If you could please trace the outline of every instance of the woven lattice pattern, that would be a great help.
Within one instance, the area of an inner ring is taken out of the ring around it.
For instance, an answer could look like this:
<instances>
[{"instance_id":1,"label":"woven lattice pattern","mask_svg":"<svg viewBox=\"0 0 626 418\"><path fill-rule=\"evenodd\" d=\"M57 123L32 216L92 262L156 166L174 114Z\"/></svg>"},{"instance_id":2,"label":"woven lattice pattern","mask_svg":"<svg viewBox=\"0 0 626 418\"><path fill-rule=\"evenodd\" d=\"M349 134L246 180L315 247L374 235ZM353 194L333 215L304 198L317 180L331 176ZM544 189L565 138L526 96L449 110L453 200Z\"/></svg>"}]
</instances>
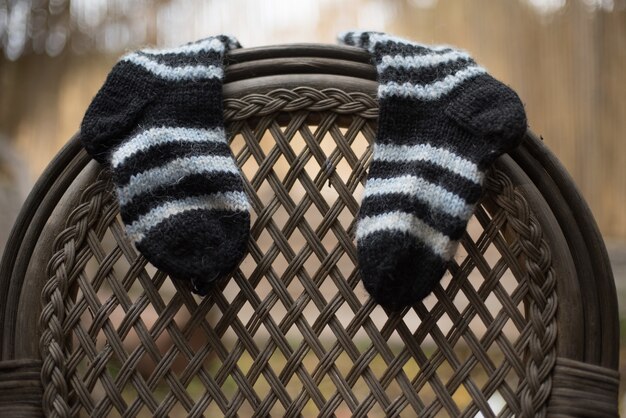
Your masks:
<instances>
[{"instance_id":1,"label":"woven lattice pattern","mask_svg":"<svg viewBox=\"0 0 626 418\"><path fill-rule=\"evenodd\" d=\"M145 262L125 238L106 172L79 197L65 229L56 242L43 295L42 338L44 409L51 416L253 416L459 416L543 416L551 385L550 376L554 363L556 297L549 250L527 204L502 171L491 172L487 193L444 280L431 297L399 314L389 315L369 300L358 279L354 243L354 224L375 132L376 103L366 95L299 89L226 101L226 113L234 152L246 178L253 209L250 252L233 277L203 299L191 294L186 283L174 282Z\"/></svg>"}]
</instances>

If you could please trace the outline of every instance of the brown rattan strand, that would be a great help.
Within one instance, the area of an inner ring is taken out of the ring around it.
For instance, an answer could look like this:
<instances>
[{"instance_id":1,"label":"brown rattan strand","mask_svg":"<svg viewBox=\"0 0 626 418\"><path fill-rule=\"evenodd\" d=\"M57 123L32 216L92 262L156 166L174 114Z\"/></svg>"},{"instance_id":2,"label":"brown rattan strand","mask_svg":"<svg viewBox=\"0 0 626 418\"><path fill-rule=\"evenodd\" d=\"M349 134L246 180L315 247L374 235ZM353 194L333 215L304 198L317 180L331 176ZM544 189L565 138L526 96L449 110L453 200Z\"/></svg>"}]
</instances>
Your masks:
<instances>
[{"instance_id":1,"label":"brown rattan strand","mask_svg":"<svg viewBox=\"0 0 626 418\"><path fill-rule=\"evenodd\" d=\"M376 113L375 102L358 94L304 88L226 101L225 113L228 121L237 160L247 177L246 189L254 209L249 254L242 267L224 287L237 287L233 297L217 288L201 301L193 296L184 282L173 282L177 292L167 297L161 290L170 283L164 273L154 273L126 239L107 175L85 188L56 243L43 293L41 350L44 412L51 416L105 416L113 412L130 417L142 412L156 416L175 415L175 411L199 417L209 409L227 416L244 415L247 407L259 416L276 415L297 416L312 407L321 416L332 416L341 407L355 416L367 416L378 410L385 415L455 416L496 415L489 403L496 394L506 402L498 416L545 416L555 361L557 299L550 252L538 223L525 200L504 172L493 171L488 180L486 198L475 214L482 232L462 237L462 248L468 255L450 266L452 278L448 285L436 287L434 305L417 304L412 310L389 316L381 326L373 321L374 313L385 314L358 287L353 219L358 210L357 187L363 184L372 150L357 152L359 137L371 143L375 134L372 115ZM514 277L515 289L506 289L501 281L507 272ZM339 127L337 108L352 118L346 126ZM159 317L150 325L143 316L151 308ZM132 333L140 343L129 350L124 344ZM144 359L152 365L146 376L137 369ZM437 343L433 353L422 348L426 338ZM484 254L494 248L500 255L495 263ZM464 392L470 401L461 408L456 398ZM469 279L471 272L478 272L483 280L477 285ZM172 343L163 350L157 343L167 335ZM502 329L511 324L517 335L509 338ZM337 168L348 166L351 173L343 179ZM399 350L388 341L394 336L403 342ZM113 323L111 314L123 311L121 322ZM202 386L202 393L190 393L192 383ZM439 321L452 321L451 329L441 329ZM362 348L355 340L367 336L368 344ZM182 357L185 366L176 372L175 362ZM320 336L328 331L334 335L330 343ZM192 339L200 333L203 343L194 346ZM185 322L176 321L180 312L189 314ZM334 144L329 152L323 145L328 138ZM313 112L316 116L316 126L307 125ZM289 111L286 125L276 122ZM337 197L327 199L328 184ZM340 315L347 310L351 318L347 323ZM351 221L341 223L340 218L347 212ZM488 376L485 382L476 377L478 371ZM500 307L496 312L489 308L495 301ZM351 268L339 268L346 259ZM306 365L311 355L317 364ZM281 174L281 163L289 168ZM378 371L375 361L385 365ZM293 191L302 189L297 199Z\"/></svg>"},{"instance_id":2,"label":"brown rattan strand","mask_svg":"<svg viewBox=\"0 0 626 418\"><path fill-rule=\"evenodd\" d=\"M614 370L565 358L557 358L553 374L553 386L548 413L550 417L589 417L606 418L619 416L617 409L618 403L619 373Z\"/></svg>"},{"instance_id":3,"label":"brown rattan strand","mask_svg":"<svg viewBox=\"0 0 626 418\"><path fill-rule=\"evenodd\" d=\"M20 360L9 360L0 362L0 416L5 417L38 417L42 415L41 400L43 391L40 377L41 373L41 361L37 359L22 359Z\"/></svg>"}]
</instances>

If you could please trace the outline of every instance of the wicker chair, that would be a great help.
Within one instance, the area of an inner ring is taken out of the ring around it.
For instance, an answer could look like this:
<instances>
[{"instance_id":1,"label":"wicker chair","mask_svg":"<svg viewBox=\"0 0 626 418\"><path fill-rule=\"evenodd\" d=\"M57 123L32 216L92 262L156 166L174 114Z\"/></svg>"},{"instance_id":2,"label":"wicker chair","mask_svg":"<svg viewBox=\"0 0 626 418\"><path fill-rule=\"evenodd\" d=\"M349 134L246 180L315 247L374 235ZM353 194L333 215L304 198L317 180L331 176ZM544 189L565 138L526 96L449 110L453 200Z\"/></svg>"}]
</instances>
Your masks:
<instances>
[{"instance_id":1,"label":"wicker chair","mask_svg":"<svg viewBox=\"0 0 626 418\"><path fill-rule=\"evenodd\" d=\"M560 163L530 131L520 149L499 159L488 177L487 190L446 277L427 300L399 314L388 314L366 296L355 268L354 225L376 128L375 73L365 53L345 46L291 45L238 50L230 54L225 86L225 113L234 153L245 175L253 209L249 254L230 280L203 299L192 294L185 283L173 282L146 262L124 236L108 173L90 159L74 137L53 161L32 192L14 228L0 267L0 416L297 416L401 416L444 417L617 416L618 319L614 284L604 245L588 208Z\"/></svg>"}]
</instances>

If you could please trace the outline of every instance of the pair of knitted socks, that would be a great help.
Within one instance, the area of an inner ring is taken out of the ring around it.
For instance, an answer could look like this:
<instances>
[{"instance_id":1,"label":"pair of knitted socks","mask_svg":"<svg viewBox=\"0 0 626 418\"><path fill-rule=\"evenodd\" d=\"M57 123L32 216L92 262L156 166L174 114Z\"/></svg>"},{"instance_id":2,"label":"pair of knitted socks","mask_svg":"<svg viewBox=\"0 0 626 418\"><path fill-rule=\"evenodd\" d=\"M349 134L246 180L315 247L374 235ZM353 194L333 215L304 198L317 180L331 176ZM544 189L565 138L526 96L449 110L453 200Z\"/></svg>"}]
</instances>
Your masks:
<instances>
[{"instance_id":1,"label":"pair of knitted socks","mask_svg":"<svg viewBox=\"0 0 626 418\"><path fill-rule=\"evenodd\" d=\"M375 32L349 32L339 36L342 43L366 49L370 53L378 71L379 126L356 230L359 265L363 283L376 302L391 310L399 310L426 297L441 278L480 196L486 168L496 157L518 145L526 129L525 111L516 93L487 74L467 53L447 47L430 47ZM99 162L110 165L127 234L150 263L173 276L191 280L195 293L204 294L215 281L228 275L244 257L249 233L249 204L243 188L243 180L228 146L223 122L222 91L224 53L240 45L233 37L217 36L169 50L141 50L127 55L117 63L87 111L81 127L81 139L87 151Z\"/></svg>"}]
</instances>

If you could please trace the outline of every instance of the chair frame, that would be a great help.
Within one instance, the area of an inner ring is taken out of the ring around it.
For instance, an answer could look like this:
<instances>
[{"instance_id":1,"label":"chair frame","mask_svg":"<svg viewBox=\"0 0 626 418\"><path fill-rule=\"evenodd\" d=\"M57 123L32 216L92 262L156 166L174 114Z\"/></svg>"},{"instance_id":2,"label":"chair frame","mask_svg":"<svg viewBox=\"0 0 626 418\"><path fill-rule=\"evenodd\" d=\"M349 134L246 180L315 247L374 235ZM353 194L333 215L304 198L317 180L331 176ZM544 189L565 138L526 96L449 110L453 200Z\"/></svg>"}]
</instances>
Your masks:
<instances>
[{"instance_id":1,"label":"chair frame","mask_svg":"<svg viewBox=\"0 0 626 418\"><path fill-rule=\"evenodd\" d=\"M497 162L497 166L505 165L529 200L545 202L532 207L550 221L543 225L544 232L564 244L562 248L552 248L557 275L556 292L558 300L556 339L557 360L553 372L553 391L548 402L548 414L567 416L581 414L580 405L567 404L574 398L584 396L584 402L606 412L606 416L615 416L616 402L584 395L589 385L569 390L579 376L593 375L594 382L616 387L619 355L619 329L616 291L608 257L603 241L589 208L567 172L538 136L529 131L520 147ZM91 161L75 135L52 161L32 190L12 230L0 266L0 386L8 389L5 396L0 395L0 410L20 416L38 415L43 390L40 383L41 355L39 345L40 332L41 296L49 258L42 257L48 251L51 258L54 239L60 231L47 230L45 235L41 235L53 211L64 204L62 197L72 189L72 182ZM225 99L234 101L251 94L265 94L279 89L292 90L305 86L320 90L334 88L340 81L342 88L374 97L376 89L375 72L366 53L356 48L313 44L295 44L237 50L229 54L224 89ZM269 114L284 105L277 101L271 104L261 103ZM241 119L246 116L246 110L226 106L226 111L241 112ZM530 188L525 192L524 184L532 184L540 194ZM560 397L557 388L568 393ZM35 251L41 259L30 258Z\"/></svg>"}]
</instances>

